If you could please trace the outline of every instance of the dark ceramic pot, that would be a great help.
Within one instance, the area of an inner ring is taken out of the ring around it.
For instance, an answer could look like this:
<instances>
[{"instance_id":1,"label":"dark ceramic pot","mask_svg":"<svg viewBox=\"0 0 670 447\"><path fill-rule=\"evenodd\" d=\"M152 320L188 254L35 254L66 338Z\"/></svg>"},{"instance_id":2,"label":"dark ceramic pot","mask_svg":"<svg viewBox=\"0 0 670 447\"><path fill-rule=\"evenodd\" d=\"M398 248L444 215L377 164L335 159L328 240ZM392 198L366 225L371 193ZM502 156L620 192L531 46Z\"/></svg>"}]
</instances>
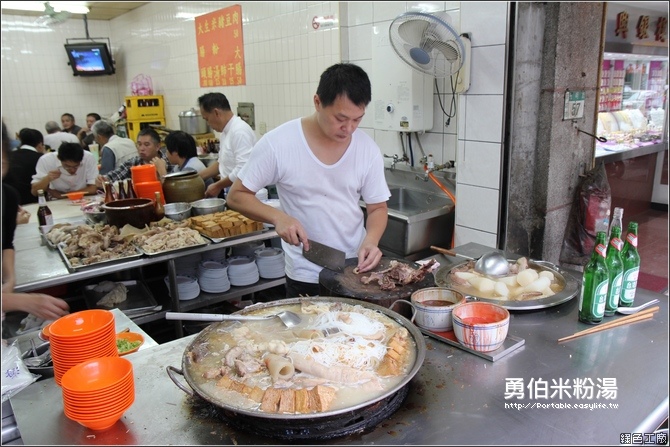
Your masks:
<instances>
[{"instance_id":1,"label":"dark ceramic pot","mask_svg":"<svg viewBox=\"0 0 670 447\"><path fill-rule=\"evenodd\" d=\"M204 198L205 189L205 183L198 173L194 171L184 171L167 174L164 178L163 185L162 185L166 203L187 202L193 202Z\"/></svg>"},{"instance_id":2,"label":"dark ceramic pot","mask_svg":"<svg viewBox=\"0 0 670 447\"><path fill-rule=\"evenodd\" d=\"M151 222L161 219L157 215L154 200L143 198L134 198L132 199L124 199L112 201L105 204L102 207L105 211L108 223L116 226L120 229L127 224L137 228L142 229Z\"/></svg>"}]
</instances>

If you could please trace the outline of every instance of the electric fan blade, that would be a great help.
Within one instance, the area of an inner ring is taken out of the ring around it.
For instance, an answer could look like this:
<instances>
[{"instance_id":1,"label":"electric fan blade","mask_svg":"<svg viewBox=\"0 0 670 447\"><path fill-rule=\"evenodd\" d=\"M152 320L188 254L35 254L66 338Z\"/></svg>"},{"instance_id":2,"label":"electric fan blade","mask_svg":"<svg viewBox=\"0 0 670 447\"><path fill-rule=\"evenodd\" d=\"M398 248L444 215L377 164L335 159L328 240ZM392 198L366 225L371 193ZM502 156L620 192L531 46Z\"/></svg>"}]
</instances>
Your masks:
<instances>
[{"instance_id":1,"label":"electric fan blade","mask_svg":"<svg viewBox=\"0 0 670 447\"><path fill-rule=\"evenodd\" d=\"M402 23L398 26L397 32L401 39L415 46L419 46L423 37L424 33L426 29L430 24L424 20L409 20Z\"/></svg>"},{"instance_id":2,"label":"electric fan blade","mask_svg":"<svg viewBox=\"0 0 670 447\"><path fill-rule=\"evenodd\" d=\"M434 43L434 47L441 52L448 61L453 62L459 60L460 52L455 44L451 42L437 41Z\"/></svg>"}]
</instances>

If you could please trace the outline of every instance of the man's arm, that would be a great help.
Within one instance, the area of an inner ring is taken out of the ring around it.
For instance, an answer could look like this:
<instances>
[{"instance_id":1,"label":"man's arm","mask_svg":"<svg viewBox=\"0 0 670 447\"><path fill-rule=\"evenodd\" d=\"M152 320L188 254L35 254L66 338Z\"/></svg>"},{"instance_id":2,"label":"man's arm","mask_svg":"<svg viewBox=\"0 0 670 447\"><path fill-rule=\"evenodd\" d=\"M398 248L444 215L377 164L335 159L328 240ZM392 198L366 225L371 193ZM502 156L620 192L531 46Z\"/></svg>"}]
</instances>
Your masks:
<instances>
[{"instance_id":1,"label":"man's arm","mask_svg":"<svg viewBox=\"0 0 670 447\"><path fill-rule=\"evenodd\" d=\"M204 180L214 177L219 174L219 165L218 161L214 161L208 166L204 169L200 171L199 176Z\"/></svg>"},{"instance_id":2,"label":"man's arm","mask_svg":"<svg viewBox=\"0 0 670 447\"><path fill-rule=\"evenodd\" d=\"M114 170L116 162L115 161L115 156L113 151L106 147L101 148L101 153L100 164L101 166L99 171L102 176Z\"/></svg>"},{"instance_id":3,"label":"man's arm","mask_svg":"<svg viewBox=\"0 0 670 447\"><path fill-rule=\"evenodd\" d=\"M374 204L366 204L367 219L366 222L366 236L360 246L358 254L359 262L357 266L360 272L366 272L377 266L382 257L382 253L378 246L380 240L385 230L388 220L388 212L387 201Z\"/></svg>"}]
</instances>

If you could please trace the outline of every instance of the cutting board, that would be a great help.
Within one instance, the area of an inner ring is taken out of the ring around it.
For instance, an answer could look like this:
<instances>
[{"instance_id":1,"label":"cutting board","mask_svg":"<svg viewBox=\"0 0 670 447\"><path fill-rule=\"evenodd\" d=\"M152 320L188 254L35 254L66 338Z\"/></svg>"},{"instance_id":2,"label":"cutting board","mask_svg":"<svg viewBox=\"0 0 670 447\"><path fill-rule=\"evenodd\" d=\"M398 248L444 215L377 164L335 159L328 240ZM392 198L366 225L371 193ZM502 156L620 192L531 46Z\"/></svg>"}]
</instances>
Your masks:
<instances>
[{"instance_id":1,"label":"cutting board","mask_svg":"<svg viewBox=\"0 0 670 447\"><path fill-rule=\"evenodd\" d=\"M394 290L382 291L376 281L366 284L361 283L361 277L368 276L371 272L357 274L353 272L358 263L358 258L350 258L345 261L345 266L342 272L336 272L325 268L320 272L319 279L321 294L325 296L336 296L360 299L389 308L397 299L409 299L413 292L423 288L434 287L434 276L430 272L419 282L403 286L396 286ZM379 271L389 268L391 260L395 260L409 265L416 269L420 268L420 265L403 259L388 257L382 257L380 263L373 271Z\"/></svg>"}]
</instances>

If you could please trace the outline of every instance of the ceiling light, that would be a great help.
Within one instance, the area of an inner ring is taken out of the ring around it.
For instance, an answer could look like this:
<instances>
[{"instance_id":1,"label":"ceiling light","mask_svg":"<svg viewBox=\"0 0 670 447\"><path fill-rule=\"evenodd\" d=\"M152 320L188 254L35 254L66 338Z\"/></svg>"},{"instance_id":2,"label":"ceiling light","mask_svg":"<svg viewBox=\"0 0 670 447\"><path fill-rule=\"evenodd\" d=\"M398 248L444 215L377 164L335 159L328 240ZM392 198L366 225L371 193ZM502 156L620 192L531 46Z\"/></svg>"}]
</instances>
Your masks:
<instances>
[{"instance_id":1,"label":"ceiling light","mask_svg":"<svg viewBox=\"0 0 670 447\"><path fill-rule=\"evenodd\" d=\"M21 2L2 2L1 5L2 9L28 11L41 12L45 12L45 2L33 1L23 1ZM56 12L67 11L76 14L89 14L89 9L86 5L87 2L65 1L60 2L56 1L57 2L49 2Z\"/></svg>"}]
</instances>

